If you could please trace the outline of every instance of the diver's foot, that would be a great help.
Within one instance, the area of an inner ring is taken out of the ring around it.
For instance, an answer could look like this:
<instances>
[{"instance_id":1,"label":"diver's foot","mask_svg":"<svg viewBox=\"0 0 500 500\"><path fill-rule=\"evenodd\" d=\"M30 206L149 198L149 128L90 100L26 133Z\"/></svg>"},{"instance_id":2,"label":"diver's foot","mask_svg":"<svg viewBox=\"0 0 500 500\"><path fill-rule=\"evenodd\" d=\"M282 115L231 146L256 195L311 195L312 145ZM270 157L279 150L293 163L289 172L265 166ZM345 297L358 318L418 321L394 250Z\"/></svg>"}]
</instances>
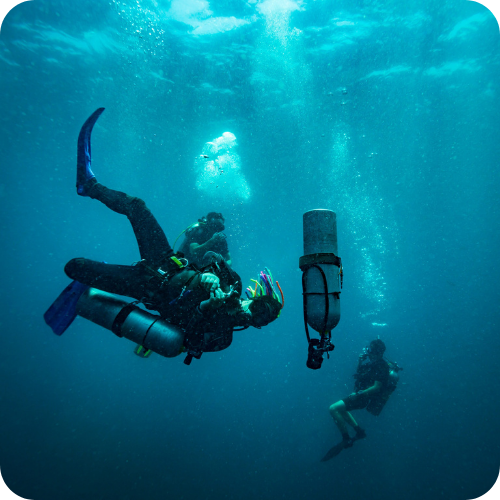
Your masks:
<instances>
[{"instance_id":1,"label":"diver's foot","mask_svg":"<svg viewBox=\"0 0 500 500\"><path fill-rule=\"evenodd\" d=\"M344 448L348 448L352 447L354 443L354 439L350 437L346 438L344 438L343 441Z\"/></svg>"},{"instance_id":2,"label":"diver's foot","mask_svg":"<svg viewBox=\"0 0 500 500\"><path fill-rule=\"evenodd\" d=\"M77 189L77 194L81 196L88 196L88 191L92 186L96 181L95 176L90 168L90 162L85 164L77 164L77 181L76 185ZM91 183L92 180L94 183Z\"/></svg>"},{"instance_id":3,"label":"diver's foot","mask_svg":"<svg viewBox=\"0 0 500 500\"><path fill-rule=\"evenodd\" d=\"M360 428L356 430L356 434L354 439L357 440L363 439L367 437L366 433L364 429L363 429Z\"/></svg>"},{"instance_id":4,"label":"diver's foot","mask_svg":"<svg viewBox=\"0 0 500 500\"><path fill-rule=\"evenodd\" d=\"M97 181L94 175L93 177L88 178L88 180L81 184L77 184L77 194L81 196L86 196L86 197L90 196L90 193L95 184L97 184Z\"/></svg>"}]
</instances>

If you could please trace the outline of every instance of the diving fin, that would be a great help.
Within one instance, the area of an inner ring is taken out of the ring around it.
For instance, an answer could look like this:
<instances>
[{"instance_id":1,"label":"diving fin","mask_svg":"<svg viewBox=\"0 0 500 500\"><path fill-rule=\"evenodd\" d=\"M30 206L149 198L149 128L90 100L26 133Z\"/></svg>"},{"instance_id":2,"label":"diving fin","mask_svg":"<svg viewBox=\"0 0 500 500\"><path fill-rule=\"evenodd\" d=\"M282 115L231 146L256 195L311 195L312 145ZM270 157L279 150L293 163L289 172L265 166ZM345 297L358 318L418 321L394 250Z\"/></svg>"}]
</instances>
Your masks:
<instances>
[{"instance_id":1,"label":"diving fin","mask_svg":"<svg viewBox=\"0 0 500 500\"><path fill-rule=\"evenodd\" d=\"M321 460L322 462L327 461L336 456L344 449L344 441L341 441L341 442L331 448L327 453Z\"/></svg>"},{"instance_id":2,"label":"diving fin","mask_svg":"<svg viewBox=\"0 0 500 500\"><path fill-rule=\"evenodd\" d=\"M93 127L105 108L98 108L85 122L80 131L78 139L77 152L77 180L76 184L77 190L77 194L83 196L88 196L85 184L91 179L95 177L91 169L91 135Z\"/></svg>"},{"instance_id":3,"label":"diving fin","mask_svg":"<svg viewBox=\"0 0 500 500\"><path fill-rule=\"evenodd\" d=\"M353 443L358 440L366 438L366 434L363 429L362 433L358 434L351 438L350 444L346 446L346 443L343 441L332 447L327 453L321 460L322 462L327 461L336 456L340 454L341 451L347 447L352 447Z\"/></svg>"},{"instance_id":4,"label":"diving fin","mask_svg":"<svg viewBox=\"0 0 500 500\"><path fill-rule=\"evenodd\" d=\"M135 350L134 349L134 353L140 357L144 358L148 358L151 355L152 351L147 349L142 346L138 344Z\"/></svg>"},{"instance_id":5,"label":"diving fin","mask_svg":"<svg viewBox=\"0 0 500 500\"><path fill-rule=\"evenodd\" d=\"M55 334L61 336L77 316L76 309L77 303L81 296L89 287L75 280L67 286L45 313L44 315L44 319L48 326L50 326Z\"/></svg>"}]
</instances>

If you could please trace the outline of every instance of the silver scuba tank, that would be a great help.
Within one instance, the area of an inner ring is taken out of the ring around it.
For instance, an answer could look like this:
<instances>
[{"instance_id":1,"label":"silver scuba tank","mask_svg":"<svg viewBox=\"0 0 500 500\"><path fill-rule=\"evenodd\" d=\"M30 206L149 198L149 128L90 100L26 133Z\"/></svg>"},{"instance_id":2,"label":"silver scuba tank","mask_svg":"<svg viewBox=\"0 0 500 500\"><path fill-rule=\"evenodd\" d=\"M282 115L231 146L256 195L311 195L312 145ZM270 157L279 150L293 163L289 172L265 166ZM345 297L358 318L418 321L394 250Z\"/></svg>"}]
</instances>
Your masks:
<instances>
[{"instance_id":1,"label":"silver scuba tank","mask_svg":"<svg viewBox=\"0 0 500 500\"><path fill-rule=\"evenodd\" d=\"M185 333L179 327L169 324L159 316L150 313L112 294L90 287L80 298L77 303L76 314L111 331L120 337L124 337L142 346L146 349L166 357L175 357L182 352Z\"/></svg>"}]
</instances>

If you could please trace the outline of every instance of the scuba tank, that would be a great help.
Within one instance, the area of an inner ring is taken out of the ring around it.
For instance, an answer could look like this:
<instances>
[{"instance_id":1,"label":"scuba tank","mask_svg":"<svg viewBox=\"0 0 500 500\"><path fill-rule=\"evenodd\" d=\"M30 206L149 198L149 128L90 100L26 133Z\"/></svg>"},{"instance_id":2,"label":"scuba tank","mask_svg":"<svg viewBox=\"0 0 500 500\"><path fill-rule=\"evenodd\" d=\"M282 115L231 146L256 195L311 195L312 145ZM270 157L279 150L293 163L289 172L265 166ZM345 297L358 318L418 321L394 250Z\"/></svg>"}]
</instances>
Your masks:
<instances>
[{"instance_id":1,"label":"scuba tank","mask_svg":"<svg viewBox=\"0 0 500 500\"><path fill-rule=\"evenodd\" d=\"M388 362L389 368L390 368L388 385L388 389L392 393L396 388L399 380L399 376L398 372L402 370L395 362Z\"/></svg>"},{"instance_id":2,"label":"scuba tank","mask_svg":"<svg viewBox=\"0 0 500 500\"><path fill-rule=\"evenodd\" d=\"M386 360L389 367L389 374L388 381L386 387L382 389L380 394L378 397L371 400L366 408L369 412L375 416L379 415L392 394L395 390L397 386L399 379L399 374L398 372L404 370L397 363Z\"/></svg>"},{"instance_id":3,"label":"scuba tank","mask_svg":"<svg viewBox=\"0 0 500 500\"><path fill-rule=\"evenodd\" d=\"M188 235L192 232L192 230L198 227L203 224L206 224L206 220L207 219L203 218L198 220L198 222L191 224L180 233L175 240L173 245L172 248L175 254L175 246L180 237L181 237L184 233L187 239ZM181 253L187 253L183 251L184 249L184 242L183 242L179 251L183 252Z\"/></svg>"},{"instance_id":4,"label":"scuba tank","mask_svg":"<svg viewBox=\"0 0 500 500\"><path fill-rule=\"evenodd\" d=\"M304 254L299 260L299 266L302 272L304 322L308 346L308 355L306 366L315 370L321 368L324 353L329 359L329 353L334 349L334 345L331 341L331 332L337 325L340 319L340 296L343 278L342 264L338 254L336 214L332 210L316 209L303 214L303 232ZM320 339L310 337L308 325L319 333Z\"/></svg>"}]
</instances>

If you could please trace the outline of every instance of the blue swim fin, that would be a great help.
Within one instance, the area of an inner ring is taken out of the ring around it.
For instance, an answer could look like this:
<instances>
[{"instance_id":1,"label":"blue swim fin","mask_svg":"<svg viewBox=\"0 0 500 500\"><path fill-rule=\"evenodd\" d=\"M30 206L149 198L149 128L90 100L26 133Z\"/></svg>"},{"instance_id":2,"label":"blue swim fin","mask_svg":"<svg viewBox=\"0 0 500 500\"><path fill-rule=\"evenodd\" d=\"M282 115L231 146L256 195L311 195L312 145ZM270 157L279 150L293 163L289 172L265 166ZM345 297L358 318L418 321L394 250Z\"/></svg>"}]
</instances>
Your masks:
<instances>
[{"instance_id":1,"label":"blue swim fin","mask_svg":"<svg viewBox=\"0 0 500 500\"><path fill-rule=\"evenodd\" d=\"M67 286L46 312L44 315L45 322L50 326L55 334L61 336L77 316L76 309L77 302L81 296L89 287L75 280Z\"/></svg>"},{"instance_id":2,"label":"blue swim fin","mask_svg":"<svg viewBox=\"0 0 500 500\"><path fill-rule=\"evenodd\" d=\"M95 177L91 169L91 136L92 130L97 120L104 110L106 108L98 108L85 122L80 131L78 139L77 152L77 180L76 185L78 194L82 196L88 196L86 192L85 185L89 180Z\"/></svg>"}]
</instances>

